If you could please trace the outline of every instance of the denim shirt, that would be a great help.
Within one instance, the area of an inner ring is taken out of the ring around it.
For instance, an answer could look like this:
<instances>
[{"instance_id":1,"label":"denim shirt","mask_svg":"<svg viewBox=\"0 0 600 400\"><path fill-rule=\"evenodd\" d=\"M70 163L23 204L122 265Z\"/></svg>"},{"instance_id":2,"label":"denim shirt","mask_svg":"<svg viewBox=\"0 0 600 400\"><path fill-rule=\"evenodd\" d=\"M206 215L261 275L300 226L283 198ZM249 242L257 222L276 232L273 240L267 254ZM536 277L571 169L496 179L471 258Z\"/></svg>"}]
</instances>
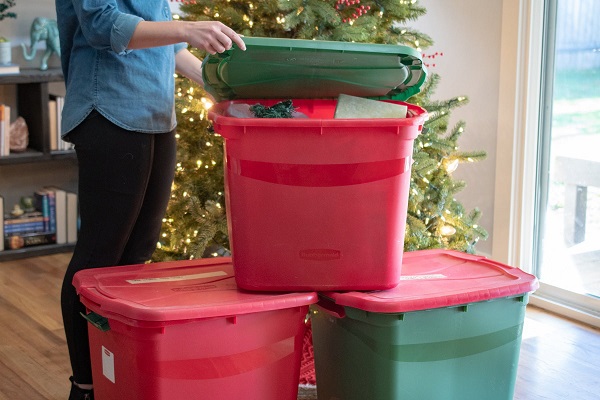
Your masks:
<instances>
[{"instance_id":1,"label":"denim shirt","mask_svg":"<svg viewBox=\"0 0 600 400\"><path fill-rule=\"evenodd\" d=\"M186 47L185 43L145 49L128 50L127 46L139 21L168 21L172 18L168 0L56 0L57 19L60 38L62 67L66 85L66 93L63 111L61 132L63 137L83 121L94 109L116 125L128 130L147 133L159 133L171 131L176 125L174 105L174 87L175 53Z\"/></svg>"}]
</instances>

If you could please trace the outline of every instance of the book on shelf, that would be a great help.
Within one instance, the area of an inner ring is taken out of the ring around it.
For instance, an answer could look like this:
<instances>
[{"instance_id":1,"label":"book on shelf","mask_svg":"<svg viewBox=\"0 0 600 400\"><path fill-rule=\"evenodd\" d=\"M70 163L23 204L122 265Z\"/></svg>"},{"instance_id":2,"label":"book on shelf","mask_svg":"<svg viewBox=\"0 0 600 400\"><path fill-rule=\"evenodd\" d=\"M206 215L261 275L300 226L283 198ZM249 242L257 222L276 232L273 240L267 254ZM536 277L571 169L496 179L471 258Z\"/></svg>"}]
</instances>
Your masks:
<instances>
[{"instance_id":1,"label":"book on shelf","mask_svg":"<svg viewBox=\"0 0 600 400\"><path fill-rule=\"evenodd\" d=\"M43 223L36 223L14 224L5 224L4 229L5 235L21 234L28 233L33 233L44 232Z\"/></svg>"},{"instance_id":2,"label":"book on shelf","mask_svg":"<svg viewBox=\"0 0 600 400\"><path fill-rule=\"evenodd\" d=\"M78 201L78 194L71 192L67 192L66 197L67 195L67 243L72 244L77 241L78 233L79 222Z\"/></svg>"},{"instance_id":3,"label":"book on shelf","mask_svg":"<svg viewBox=\"0 0 600 400\"><path fill-rule=\"evenodd\" d=\"M4 200L3 196L0 195L0 251L4 251Z\"/></svg>"},{"instance_id":4,"label":"book on shelf","mask_svg":"<svg viewBox=\"0 0 600 400\"><path fill-rule=\"evenodd\" d=\"M45 230L44 219L41 212L35 212L29 212L19 216L6 215L4 221L4 232L6 235L11 234L41 232Z\"/></svg>"},{"instance_id":5,"label":"book on shelf","mask_svg":"<svg viewBox=\"0 0 600 400\"><path fill-rule=\"evenodd\" d=\"M10 155L10 113L11 109L10 106L4 104L0 104L0 156L6 156Z\"/></svg>"},{"instance_id":6,"label":"book on shelf","mask_svg":"<svg viewBox=\"0 0 600 400\"><path fill-rule=\"evenodd\" d=\"M50 209L50 194L47 190L43 189L36 190L33 195L34 199L35 208L42 213L44 221L44 226L46 231L51 231L51 218L54 218L53 213L55 211Z\"/></svg>"},{"instance_id":7,"label":"book on shelf","mask_svg":"<svg viewBox=\"0 0 600 400\"><path fill-rule=\"evenodd\" d=\"M58 151L58 141L59 131L57 117L58 119L57 112L57 103L51 94L48 104L49 117L50 139L50 151Z\"/></svg>"},{"instance_id":8,"label":"book on shelf","mask_svg":"<svg viewBox=\"0 0 600 400\"><path fill-rule=\"evenodd\" d=\"M19 74L20 72L20 66L17 64L11 63L7 63L9 64L0 64L0 75L10 75Z\"/></svg>"},{"instance_id":9,"label":"book on shelf","mask_svg":"<svg viewBox=\"0 0 600 400\"><path fill-rule=\"evenodd\" d=\"M4 217L4 234L19 233L41 232L45 230L44 218L41 212L34 211L32 212L27 212L19 216L14 216L10 214L6 214Z\"/></svg>"},{"instance_id":10,"label":"book on shelf","mask_svg":"<svg viewBox=\"0 0 600 400\"><path fill-rule=\"evenodd\" d=\"M56 214L56 197L54 192L49 190L47 190L47 194L49 210L49 224L48 231L55 232L56 232L57 227Z\"/></svg>"},{"instance_id":11,"label":"book on shelf","mask_svg":"<svg viewBox=\"0 0 600 400\"><path fill-rule=\"evenodd\" d=\"M51 211L53 208L54 214L54 219L50 218L50 231L56 231L56 244L63 244L67 243L67 195L66 191L58 187L52 186L48 186L44 188L48 193L49 197Z\"/></svg>"},{"instance_id":12,"label":"book on shelf","mask_svg":"<svg viewBox=\"0 0 600 400\"><path fill-rule=\"evenodd\" d=\"M50 139L51 150L64 151L73 149L73 145L71 143L64 141L61 137L62 112L64 104L64 96L50 94L50 98L48 103L50 119Z\"/></svg>"},{"instance_id":13,"label":"book on shelf","mask_svg":"<svg viewBox=\"0 0 600 400\"><path fill-rule=\"evenodd\" d=\"M5 105L4 104L0 104L0 156L4 156L7 155L6 148L5 150L6 144L5 138L6 132L5 134L4 113L4 109Z\"/></svg>"},{"instance_id":14,"label":"book on shelf","mask_svg":"<svg viewBox=\"0 0 600 400\"><path fill-rule=\"evenodd\" d=\"M10 235L10 236L5 235L4 239L4 243L5 249L10 250L14 250L33 246L49 244L56 244L56 232L38 232L36 233L30 233Z\"/></svg>"}]
</instances>

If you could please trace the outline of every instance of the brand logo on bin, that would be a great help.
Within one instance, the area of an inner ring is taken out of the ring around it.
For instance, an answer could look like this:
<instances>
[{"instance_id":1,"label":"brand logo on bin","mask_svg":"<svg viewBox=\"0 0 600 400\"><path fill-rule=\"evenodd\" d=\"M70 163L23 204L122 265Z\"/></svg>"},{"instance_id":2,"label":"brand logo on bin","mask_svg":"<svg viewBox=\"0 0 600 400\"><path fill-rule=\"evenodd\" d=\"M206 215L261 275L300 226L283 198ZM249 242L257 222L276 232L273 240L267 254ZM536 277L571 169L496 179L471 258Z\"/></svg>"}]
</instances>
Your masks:
<instances>
[{"instance_id":1,"label":"brand logo on bin","mask_svg":"<svg viewBox=\"0 0 600 400\"><path fill-rule=\"evenodd\" d=\"M335 260L341 258L341 251L333 249L304 249L299 252L299 257L302 259L321 261Z\"/></svg>"}]
</instances>

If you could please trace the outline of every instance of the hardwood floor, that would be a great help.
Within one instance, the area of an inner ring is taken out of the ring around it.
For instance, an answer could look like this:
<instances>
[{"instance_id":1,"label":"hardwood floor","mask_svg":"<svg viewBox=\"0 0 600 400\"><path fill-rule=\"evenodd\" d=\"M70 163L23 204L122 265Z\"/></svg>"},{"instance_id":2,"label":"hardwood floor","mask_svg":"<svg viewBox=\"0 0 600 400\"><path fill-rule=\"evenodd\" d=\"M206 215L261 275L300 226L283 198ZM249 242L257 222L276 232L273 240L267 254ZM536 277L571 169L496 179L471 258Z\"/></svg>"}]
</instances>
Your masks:
<instances>
[{"instance_id":1,"label":"hardwood floor","mask_svg":"<svg viewBox=\"0 0 600 400\"><path fill-rule=\"evenodd\" d=\"M0 263L0 399L4 400L39 399L66 400L68 396L70 370L60 311L59 297L62 278L69 255L60 254L48 256Z\"/></svg>"},{"instance_id":2,"label":"hardwood floor","mask_svg":"<svg viewBox=\"0 0 600 400\"><path fill-rule=\"evenodd\" d=\"M68 396L68 379L70 372L60 313L59 296L62 275L70 254L58 254L47 256L0 263L0 400L66 400ZM529 306L526 318L518 370L515 400L600 400L600 331L556 316ZM432 399L409 399L414 400L436 400Z\"/></svg>"}]
</instances>

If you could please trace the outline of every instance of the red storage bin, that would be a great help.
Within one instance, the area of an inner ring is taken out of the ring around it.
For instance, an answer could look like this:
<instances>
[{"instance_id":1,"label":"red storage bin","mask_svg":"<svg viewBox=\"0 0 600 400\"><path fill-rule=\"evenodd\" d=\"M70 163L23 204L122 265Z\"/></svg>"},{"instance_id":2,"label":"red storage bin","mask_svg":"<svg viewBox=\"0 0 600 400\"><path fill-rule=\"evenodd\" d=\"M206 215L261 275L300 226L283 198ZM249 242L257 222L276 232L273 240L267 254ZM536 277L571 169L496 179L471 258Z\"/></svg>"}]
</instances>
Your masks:
<instances>
[{"instance_id":1,"label":"red storage bin","mask_svg":"<svg viewBox=\"0 0 600 400\"><path fill-rule=\"evenodd\" d=\"M196 398L214 399L295 400L297 395L301 355L308 305L317 301L316 293L250 293L239 290L235 282L230 258L220 258L93 269L78 272L73 280L82 301L89 310L88 319L91 323L89 333L95 396L96 400L176 400Z\"/></svg>"},{"instance_id":2,"label":"red storage bin","mask_svg":"<svg viewBox=\"0 0 600 400\"><path fill-rule=\"evenodd\" d=\"M419 53L402 46L281 39L245 38L247 51L237 49L205 58L203 73L208 90L221 101L208 112L215 131L224 137L225 161L225 183L230 241L238 285L244 289L273 291L300 290L373 290L390 288L398 284L400 278L413 146L413 142L421 130L426 116L425 109L401 101L418 91L426 76ZM353 119L334 119L337 102L333 99L341 93L378 98L408 106L408 118L372 119L368 117ZM230 116L229 110L259 103L267 107L283 100L285 95L293 98L292 105L308 118L238 118Z\"/></svg>"},{"instance_id":3,"label":"red storage bin","mask_svg":"<svg viewBox=\"0 0 600 400\"><path fill-rule=\"evenodd\" d=\"M211 110L215 130L225 138L225 167L226 193L230 239L237 282L240 287L251 290L364 290L386 289L397 285L400 278L413 146L413 141L422 129L424 109L405 103L416 116L402 119L333 119L336 104L335 100L293 100L298 111L308 115L309 119L250 119L229 117L224 115L231 102L221 102ZM258 100L243 100L250 105Z\"/></svg>"}]
</instances>

